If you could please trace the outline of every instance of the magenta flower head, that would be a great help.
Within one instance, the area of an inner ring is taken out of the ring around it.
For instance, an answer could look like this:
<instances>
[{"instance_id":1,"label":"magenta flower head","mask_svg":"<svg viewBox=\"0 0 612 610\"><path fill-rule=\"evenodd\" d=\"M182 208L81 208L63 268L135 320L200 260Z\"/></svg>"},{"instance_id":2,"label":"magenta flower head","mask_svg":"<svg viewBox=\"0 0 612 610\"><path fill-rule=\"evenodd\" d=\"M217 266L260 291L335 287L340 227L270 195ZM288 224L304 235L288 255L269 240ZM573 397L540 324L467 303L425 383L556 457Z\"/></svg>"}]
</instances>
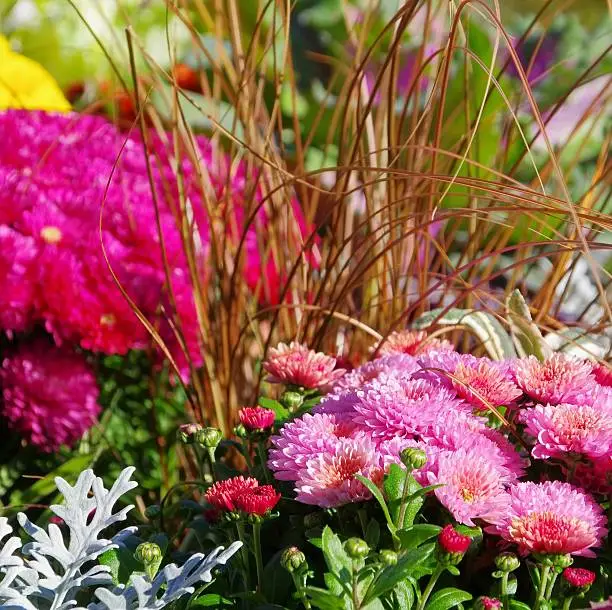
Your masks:
<instances>
[{"instance_id":1,"label":"magenta flower head","mask_svg":"<svg viewBox=\"0 0 612 610\"><path fill-rule=\"evenodd\" d=\"M449 524L442 529L437 538L437 556L440 563L448 565L455 565L459 563L468 549L472 541L470 537L459 533L453 526Z\"/></svg>"},{"instance_id":2,"label":"magenta flower head","mask_svg":"<svg viewBox=\"0 0 612 610\"><path fill-rule=\"evenodd\" d=\"M23 436L27 442L46 452L52 452L64 445L73 445L94 424L100 411L98 400L99 393L94 373L84 358L67 347L58 348L41 339L18 347L6 356L0 367L0 381L2 386L3 404L2 411L12 429Z\"/></svg>"},{"instance_id":3,"label":"magenta flower head","mask_svg":"<svg viewBox=\"0 0 612 610\"><path fill-rule=\"evenodd\" d=\"M413 356L435 351L452 351L453 347L451 343L445 340L433 339L429 339L426 331L408 330L392 332L384 341L379 349L379 355L402 354Z\"/></svg>"},{"instance_id":4,"label":"magenta flower head","mask_svg":"<svg viewBox=\"0 0 612 610\"><path fill-rule=\"evenodd\" d=\"M606 387L612 387L612 367L608 364L598 363L594 365L593 372L595 379L599 385Z\"/></svg>"},{"instance_id":5,"label":"magenta flower head","mask_svg":"<svg viewBox=\"0 0 612 610\"><path fill-rule=\"evenodd\" d=\"M517 384L527 396L536 402L555 405L561 403L582 404L591 404L593 394L597 386L592 371L593 366L590 362L579 360L561 353L556 353L542 363L533 356L516 360L514 366L514 372Z\"/></svg>"},{"instance_id":6,"label":"magenta flower head","mask_svg":"<svg viewBox=\"0 0 612 610\"><path fill-rule=\"evenodd\" d=\"M586 591L594 582L596 578L596 574L588 569L569 567L562 571L562 579L574 590L578 589L581 592Z\"/></svg>"},{"instance_id":7,"label":"magenta flower head","mask_svg":"<svg viewBox=\"0 0 612 610\"><path fill-rule=\"evenodd\" d=\"M245 493L257 488L259 484L257 480L253 478L246 478L242 476L237 476L232 478L216 482L206 491L205 496L206 500L211 506L220 511L229 512L234 512L237 508L237 499Z\"/></svg>"},{"instance_id":8,"label":"magenta flower head","mask_svg":"<svg viewBox=\"0 0 612 610\"><path fill-rule=\"evenodd\" d=\"M474 606L474 610L499 610L502 606L500 599L484 596L477 599Z\"/></svg>"},{"instance_id":9,"label":"magenta flower head","mask_svg":"<svg viewBox=\"0 0 612 610\"><path fill-rule=\"evenodd\" d=\"M280 500L281 496L270 484L249 489L237 496L235 500L235 505L237 509L249 515L264 516L272 510Z\"/></svg>"},{"instance_id":10,"label":"magenta flower head","mask_svg":"<svg viewBox=\"0 0 612 610\"><path fill-rule=\"evenodd\" d=\"M273 427L275 419L275 413L271 410L257 406L255 407L243 407L238 413L240 421L247 431L262 431L271 429Z\"/></svg>"},{"instance_id":11,"label":"magenta flower head","mask_svg":"<svg viewBox=\"0 0 612 610\"><path fill-rule=\"evenodd\" d=\"M281 342L277 347L269 350L268 357L263 366L269 374L268 381L272 383L279 383L303 387L307 389L323 389L335 382L345 373L344 369L336 369L336 358L314 351L296 342L292 342L289 346Z\"/></svg>"},{"instance_id":12,"label":"magenta flower head","mask_svg":"<svg viewBox=\"0 0 612 610\"><path fill-rule=\"evenodd\" d=\"M510 487L505 514L497 521L491 531L499 534L505 539L518 545L519 550L522 554L595 556L591 548L600 546L607 533L606 526L606 519L600 506L587 494L570 484L557 481L549 481L541 483L526 482Z\"/></svg>"}]
</instances>

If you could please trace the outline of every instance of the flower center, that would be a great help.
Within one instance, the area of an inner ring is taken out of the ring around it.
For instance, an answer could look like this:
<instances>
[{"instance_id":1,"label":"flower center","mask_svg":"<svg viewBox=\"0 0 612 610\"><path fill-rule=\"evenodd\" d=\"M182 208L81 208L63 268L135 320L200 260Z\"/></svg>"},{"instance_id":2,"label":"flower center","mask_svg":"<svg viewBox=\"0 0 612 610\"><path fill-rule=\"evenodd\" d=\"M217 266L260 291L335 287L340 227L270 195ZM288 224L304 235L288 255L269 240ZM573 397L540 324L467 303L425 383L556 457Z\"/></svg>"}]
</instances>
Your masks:
<instances>
[{"instance_id":1,"label":"flower center","mask_svg":"<svg viewBox=\"0 0 612 610\"><path fill-rule=\"evenodd\" d=\"M45 226L40 230L40 235L45 242L49 244L56 244L60 242L63 236L61 231L58 227L54 226Z\"/></svg>"},{"instance_id":2,"label":"flower center","mask_svg":"<svg viewBox=\"0 0 612 610\"><path fill-rule=\"evenodd\" d=\"M475 499L475 495L473 491L473 490L470 489L465 487L461 489L460 494L463 500L468 503L473 503Z\"/></svg>"},{"instance_id":3,"label":"flower center","mask_svg":"<svg viewBox=\"0 0 612 610\"><path fill-rule=\"evenodd\" d=\"M100 318L100 324L106 326L113 326L116 322L116 317L112 314L103 314Z\"/></svg>"}]
</instances>

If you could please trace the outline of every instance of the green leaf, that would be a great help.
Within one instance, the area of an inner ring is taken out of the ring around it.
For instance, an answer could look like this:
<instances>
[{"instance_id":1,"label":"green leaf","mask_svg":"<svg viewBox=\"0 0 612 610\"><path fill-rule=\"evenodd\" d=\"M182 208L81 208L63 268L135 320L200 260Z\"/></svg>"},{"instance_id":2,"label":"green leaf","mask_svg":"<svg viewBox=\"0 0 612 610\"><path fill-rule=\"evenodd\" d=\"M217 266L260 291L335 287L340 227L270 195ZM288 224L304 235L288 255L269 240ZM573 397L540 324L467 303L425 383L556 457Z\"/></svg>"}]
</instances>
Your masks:
<instances>
[{"instance_id":1,"label":"green leaf","mask_svg":"<svg viewBox=\"0 0 612 610\"><path fill-rule=\"evenodd\" d=\"M398 520L405 483L407 479L407 499L408 507L406 510L403 524L398 524L399 529L412 524L424 501L414 494L423 488L407 470L396 464L392 464L389 469L389 474L385 477L384 486L385 493L389 503L389 511L395 524Z\"/></svg>"},{"instance_id":2,"label":"green leaf","mask_svg":"<svg viewBox=\"0 0 612 610\"><path fill-rule=\"evenodd\" d=\"M232 601L221 596L221 595L210 593L199 597L194 601L190 604L189 608L214 608L233 607L234 605Z\"/></svg>"},{"instance_id":3,"label":"green leaf","mask_svg":"<svg viewBox=\"0 0 612 610\"><path fill-rule=\"evenodd\" d=\"M370 589L364 603L380 597L394 589L399 582L403 581L411 575L415 569L426 562L432 555L435 548L435 544L427 544L418 549L413 550L400 556L396 564L385 568L381 571L373 586Z\"/></svg>"},{"instance_id":4,"label":"green leaf","mask_svg":"<svg viewBox=\"0 0 612 610\"><path fill-rule=\"evenodd\" d=\"M395 602L393 607L407 610L411 608L414 602L414 590L408 580L404 580L397 584L393 591Z\"/></svg>"},{"instance_id":5,"label":"green leaf","mask_svg":"<svg viewBox=\"0 0 612 610\"><path fill-rule=\"evenodd\" d=\"M513 341L518 354L521 357L533 355L540 360L544 360L552 355L552 350L543 337L537 325L533 322L529 308L519 290L515 289L508 297L506 301L506 312L507 320L509 324Z\"/></svg>"},{"instance_id":6,"label":"green leaf","mask_svg":"<svg viewBox=\"0 0 612 610\"><path fill-rule=\"evenodd\" d=\"M321 610L344 610L345 606L341 598L327 590L316 587L308 586L305 590L310 599L312 605Z\"/></svg>"},{"instance_id":7,"label":"green leaf","mask_svg":"<svg viewBox=\"0 0 612 610\"><path fill-rule=\"evenodd\" d=\"M451 308L442 315L444 309L438 308L423 315L415 321L414 327L418 329L425 329L433 324L446 325L463 325L471 329L482 342L484 347L492 358L498 360L516 357L516 351L511 338L497 318L490 313L466 309Z\"/></svg>"},{"instance_id":8,"label":"green leaf","mask_svg":"<svg viewBox=\"0 0 612 610\"><path fill-rule=\"evenodd\" d=\"M509 605L511 610L531 610L530 606L524 603L517 600L509 600Z\"/></svg>"},{"instance_id":9,"label":"green leaf","mask_svg":"<svg viewBox=\"0 0 612 610\"><path fill-rule=\"evenodd\" d=\"M472 595L462 590L450 587L439 590L433 595L426 606L426 610L447 610L460 604L465 601L468 601L472 599Z\"/></svg>"},{"instance_id":10,"label":"green leaf","mask_svg":"<svg viewBox=\"0 0 612 610\"><path fill-rule=\"evenodd\" d=\"M368 545L371 549L376 549L378 545L380 538L380 527L377 519L370 519L366 528L365 536L365 540Z\"/></svg>"},{"instance_id":11,"label":"green leaf","mask_svg":"<svg viewBox=\"0 0 612 610\"><path fill-rule=\"evenodd\" d=\"M273 399L268 398L264 396L260 396L258 399L259 406L269 409L274 411L276 417L276 421L283 422L287 420L290 416L289 411L279 402Z\"/></svg>"},{"instance_id":12,"label":"green leaf","mask_svg":"<svg viewBox=\"0 0 612 610\"><path fill-rule=\"evenodd\" d=\"M441 530L440 526L429 524L417 524L397 531L397 535L400 540L402 549L409 550L416 548L426 541L438 535Z\"/></svg>"},{"instance_id":13,"label":"green leaf","mask_svg":"<svg viewBox=\"0 0 612 610\"><path fill-rule=\"evenodd\" d=\"M329 526L325 526L322 535L322 548L328 569L334 574L340 577L341 582L350 577L352 570L352 560L345 551L339 537L333 532Z\"/></svg>"},{"instance_id":14,"label":"green leaf","mask_svg":"<svg viewBox=\"0 0 612 610\"><path fill-rule=\"evenodd\" d=\"M395 533L395 527L385 500L380 490L373 482L366 478L360 475L355 475L355 478L361 482L372 494L379 503L382 509L389 528L392 533Z\"/></svg>"}]
</instances>

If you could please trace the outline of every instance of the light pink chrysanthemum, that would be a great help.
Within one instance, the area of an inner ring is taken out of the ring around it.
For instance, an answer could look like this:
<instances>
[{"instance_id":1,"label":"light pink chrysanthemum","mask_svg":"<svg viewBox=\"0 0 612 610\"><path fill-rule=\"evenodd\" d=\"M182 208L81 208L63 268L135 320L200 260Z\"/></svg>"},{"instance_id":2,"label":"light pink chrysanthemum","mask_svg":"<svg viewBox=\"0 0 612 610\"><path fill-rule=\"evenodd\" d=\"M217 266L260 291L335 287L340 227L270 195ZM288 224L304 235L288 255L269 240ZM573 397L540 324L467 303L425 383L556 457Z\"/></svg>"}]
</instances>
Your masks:
<instances>
[{"instance_id":1,"label":"light pink chrysanthemum","mask_svg":"<svg viewBox=\"0 0 612 610\"><path fill-rule=\"evenodd\" d=\"M570 484L557 481L548 481L539 484L531 482L520 483L510 488L505 512L492 530L500 535L505 539L518 545L520 552L524 554L567 554L587 556L595 556L591 548L600 546L603 539L606 535L606 519L600 506L587 494Z\"/></svg>"},{"instance_id":2,"label":"light pink chrysanthemum","mask_svg":"<svg viewBox=\"0 0 612 610\"><path fill-rule=\"evenodd\" d=\"M370 498L371 494L363 484L354 478L357 473L379 484L382 482L383 472L378 463L378 459L374 445L367 436L362 435L356 438L347 438L338 440L332 450L324 452L309 460L300 473L296 484L297 500L306 504L311 504L326 508L337 507L348 503L366 500Z\"/></svg>"},{"instance_id":3,"label":"light pink chrysanthemum","mask_svg":"<svg viewBox=\"0 0 612 610\"><path fill-rule=\"evenodd\" d=\"M526 410L521 414L521 419L527 425L526 430L536 441L532 451L533 456L540 459L559 457L570 452L584 455L592 458L596 458L612 452L612 409L603 408L597 404L593 406L581 406L569 404L553 405L544 406L540 405Z\"/></svg>"},{"instance_id":4,"label":"light pink chrysanthemum","mask_svg":"<svg viewBox=\"0 0 612 610\"><path fill-rule=\"evenodd\" d=\"M379 355L400 354L405 354L413 356L434 351L450 351L454 349L451 343L445 340L433 339L429 339L426 331L406 330L392 332L384 341L379 349Z\"/></svg>"},{"instance_id":5,"label":"light pink chrysanthemum","mask_svg":"<svg viewBox=\"0 0 612 610\"><path fill-rule=\"evenodd\" d=\"M348 389L354 389L362 387L364 384L377 378L383 374L389 374L394 372L402 375L409 376L419 369L418 360L412 356L405 354L390 354L376 359L348 372L333 385L332 392L337 393L342 392Z\"/></svg>"},{"instance_id":6,"label":"light pink chrysanthemum","mask_svg":"<svg viewBox=\"0 0 612 610\"><path fill-rule=\"evenodd\" d=\"M453 393L424 379L412 379L394 375L382 375L377 379L364 385L358 392L360 400L353 408L357 413L355 421L370 432L374 438L390 439L397 436L411 437L422 433L437 420L440 415L454 411L469 409L469 405L456 399Z\"/></svg>"},{"instance_id":7,"label":"light pink chrysanthemum","mask_svg":"<svg viewBox=\"0 0 612 610\"><path fill-rule=\"evenodd\" d=\"M454 452L444 452L437 457L437 475L429 474L429 485L443 484L433 492L438 499L451 513L458 522L472 526L474 519L490 520L499 516L506 501L506 497L504 485L504 474L496 469L486 453L461 449Z\"/></svg>"},{"instance_id":8,"label":"light pink chrysanthemum","mask_svg":"<svg viewBox=\"0 0 612 610\"><path fill-rule=\"evenodd\" d=\"M270 349L268 357L263 366L270 375L267 379L269 382L295 385L310 389L319 388L324 388L336 381L345 373L344 369L336 369L336 359L319 352L314 351L296 342L292 342L289 346L281 342L277 348Z\"/></svg>"},{"instance_id":9,"label":"light pink chrysanthemum","mask_svg":"<svg viewBox=\"0 0 612 610\"><path fill-rule=\"evenodd\" d=\"M268 467L273 471L277 479L281 480L296 481L299 471L305 466L306 462L322 453L330 452L336 446L338 439L347 436L349 431L333 415L316 413L318 414L307 414L284 425L279 434L271 438L272 446L269 453Z\"/></svg>"},{"instance_id":10,"label":"light pink chrysanthemum","mask_svg":"<svg viewBox=\"0 0 612 610\"><path fill-rule=\"evenodd\" d=\"M528 397L540 403L558 404L562 403L581 404L590 404L596 385L595 379L592 373L592 363L576 359L561 353L556 353L542 363L533 356L516 360L514 364L514 374L518 385Z\"/></svg>"},{"instance_id":11,"label":"light pink chrysanthemum","mask_svg":"<svg viewBox=\"0 0 612 610\"><path fill-rule=\"evenodd\" d=\"M73 445L93 425L100 411L98 401L98 390L94 373L83 357L67 348L57 348L41 340L20 346L3 360L0 370L0 379L4 404L2 410L11 428L20 434L28 442L46 452L51 452L65 445Z\"/></svg>"},{"instance_id":12,"label":"light pink chrysanthemum","mask_svg":"<svg viewBox=\"0 0 612 610\"><path fill-rule=\"evenodd\" d=\"M523 393L514 382L507 378L499 367L485 359L481 359L476 366L466 365L460 362L453 371L452 385L459 396L472 405L478 411L488 411L489 405L494 407L505 406L511 406Z\"/></svg>"}]
</instances>

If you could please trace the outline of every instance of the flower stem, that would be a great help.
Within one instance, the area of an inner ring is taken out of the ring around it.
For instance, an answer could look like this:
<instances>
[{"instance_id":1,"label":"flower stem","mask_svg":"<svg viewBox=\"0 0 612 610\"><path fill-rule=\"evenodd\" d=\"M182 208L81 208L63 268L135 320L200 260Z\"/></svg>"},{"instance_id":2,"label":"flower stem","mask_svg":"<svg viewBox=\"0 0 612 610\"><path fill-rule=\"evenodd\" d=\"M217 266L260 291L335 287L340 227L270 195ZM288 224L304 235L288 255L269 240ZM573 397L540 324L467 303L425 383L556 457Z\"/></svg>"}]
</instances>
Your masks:
<instances>
[{"instance_id":1,"label":"flower stem","mask_svg":"<svg viewBox=\"0 0 612 610\"><path fill-rule=\"evenodd\" d=\"M556 580L557 580L558 574L559 573L555 572L551 575L551 577L547 586L545 597L546 600L550 600Z\"/></svg>"},{"instance_id":2,"label":"flower stem","mask_svg":"<svg viewBox=\"0 0 612 610\"><path fill-rule=\"evenodd\" d=\"M404 481L400 508L396 525L397 529L401 529L403 525L407 508L407 500L409 488L410 480L413 477L407 468L406 475Z\"/></svg>"},{"instance_id":3,"label":"flower stem","mask_svg":"<svg viewBox=\"0 0 612 610\"><path fill-rule=\"evenodd\" d=\"M247 591L250 591L250 565L248 549L246 543L244 528L242 523L239 521L235 523L238 535L238 539L243 543L241 549L241 555L243 560L244 570L244 575L245 587Z\"/></svg>"},{"instance_id":4,"label":"flower stem","mask_svg":"<svg viewBox=\"0 0 612 610\"><path fill-rule=\"evenodd\" d=\"M571 597L566 597L563 603L562 610L570 610L570 608L574 598L573 596L569 596Z\"/></svg>"},{"instance_id":5,"label":"flower stem","mask_svg":"<svg viewBox=\"0 0 612 610\"><path fill-rule=\"evenodd\" d=\"M505 571L503 575L501 581L501 596L504 610L509 610L509 603L508 586L509 572Z\"/></svg>"},{"instance_id":6,"label":"flower stem","mask_svg":"<svg viewBox=\"0 0 612 610\"><path fill-rule=\"evenodd\" d=\"M302 577L298 576L295 572L292 571L291 574L296 590L306 610L311 610L312 607L308 598L304 590L303 582L302 581Z\"/></svg>"},{"instance_id":7,"label":"flower stem","mask_svg":"<svg viewBox=\"0 0 612 610\"><path fill-rule=\"evenodd\" d=\"M541 577L534 608L533 610L539 610L541 602L544 601L544 598L549 575L550 571L550 566L542 566Z\"/></svg>"},{"instance_id":8,"label":"flower stem","mask_svg":"<svg viewBox=\"0 0 612 610\"><path fill-rule=\"evenodd\" d=\"M266 483L271 483L270 476L266 463L265 448L261 441L257 443L257 451L262 469L264 474L264 478Z\"/></svg>"},{"instance_id":9,"label":"flower stem","mask_svg":"<svg viewBox=\"0 0 612 610\"><path fill-rule=\"evenodd\" d=\"M438 565L436 569L431 576L429 581L422 595L416 610L423 610L434 588L437 581L444 570L444 567Z\"/></svg>"},{"instance_id":10,"label":"flower stem","mask_svg":"<svg viewBox=\"0 0 612 610\"><path fill-rule=\"evenodd\" d=\"M257 579L257 591L261 594L263 579L263 564L261 546L261 524L258 520L253 523L253 544L256 563Z\"/></svg>"}]
</instances>

